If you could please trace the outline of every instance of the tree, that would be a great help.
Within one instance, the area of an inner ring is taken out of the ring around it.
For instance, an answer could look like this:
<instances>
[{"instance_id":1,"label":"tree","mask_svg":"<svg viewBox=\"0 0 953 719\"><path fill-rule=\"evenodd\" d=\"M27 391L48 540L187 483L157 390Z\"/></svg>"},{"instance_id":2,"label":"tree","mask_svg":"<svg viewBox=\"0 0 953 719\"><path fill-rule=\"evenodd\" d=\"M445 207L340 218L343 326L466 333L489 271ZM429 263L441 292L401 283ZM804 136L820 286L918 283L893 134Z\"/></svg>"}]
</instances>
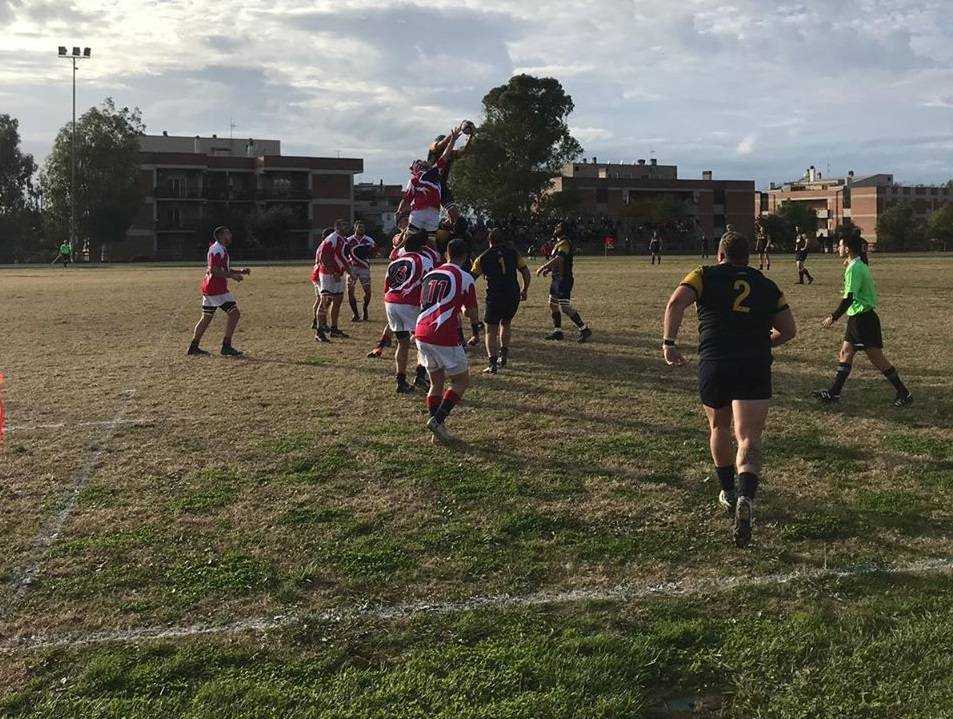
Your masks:
<instances>
[{"instance_id":1,"label":"tree","mask_svg":"<svg viewBox=\"0 0 953 719\"><path fill-rule=\"evenodd\" d=\"M17 120L6 114L0 114L0 261L23 261L38 251L42 244L42 236L38 229L38 193L33 181L37 166L31 154L21 152Z\"/></svg>"},{"instance_id":2,"label":"tree","mask_svg":"<svg viewBox=\"0 0 953 719\"><path fill-rule=\"evenodd\" d=\"M842 222L835 228L833 235L835 246L842 240L847 240L853 237L861 237L862 233L859 227L853 223L852 218L844 218Z\"/></svg>"},{"instance_id":3,"label":"tree","mask_svg":"<svg viewBox=\"0 0 953 719\"><path fill-rule=\"evenodd\" d=\"M283 206L275 206L256 214L251 220L250 230L253 240L270 254L278 253L290 256L293 252L291 241L292 230L298 223L294 213L290 208Z\"/></svg>"},{"instance_id":4,"label":"tree","mask_svg":"<svg viewBox=\"0 0 953 719\"><path fill-rule=\"evenodd\" d=\"M946 204L932 214L928 223L927 232L931 249L941 250L945 251L949 249L953 249L953 204Z\"/></svg>"},{"instance_id":5,"label":"tree","mask_svg":"<svg viewBox=\"0 0 953 719\"><path fill-rule=\"evenodd\" d=\"M777 212L778 216L782 218L786 225L780 247L787 249L793 248L795 238L798 229L812 241L816 236L818 225L816 210L806 203L798 202L784 202Z\"/></svg>"},{"instance_id":6,"label":"tree","mask_svg":"<svg viewBox=\"0 0 953 719\"><path fill-rule=\"evenodd\" d=\"M483 99L484 121L478 129L467 154L455 164L451 180L457 199L467 206L501 217L527 213L540 204L554 177L558 175L563 165L580 156L582 148L569 132L567 118L574 108L572 100L557 80L552 78L538 78L523 74L511 78L508 83L491 89Z\"/></svg>"},{"instance_id":7,"label":"tree","mask_svg":"<svg viewBox=\"0 0 953 719\"><path fill-rule=\"evenodd\" d=\"M87 241L90 257L98 257L101 244L122 241L143 201L144 193L139 183L139 137L145 130L139 109L117 108L112 100L108 98L100 108L92 108L80 117L76 126L76 233L78 239ZM58 133L51 153L47 160L42 180L45 201L44 214L51 235L58 242L69 237L71 177L71 125L67 124Z\"/></svg>"},{"instance_id":8,"label":"tree","mask_svg":"<svg viewBox=\"0 0 953 719\"><path fill-rule=\"evenodd\" d=\"M884 251L908 251L921 248L925 243L925 229L920 223L916 222L913 206L906 202L901 202L888 208L879 215L876 228L877 234L877 249Z\"/></svg>"}]
</instances>

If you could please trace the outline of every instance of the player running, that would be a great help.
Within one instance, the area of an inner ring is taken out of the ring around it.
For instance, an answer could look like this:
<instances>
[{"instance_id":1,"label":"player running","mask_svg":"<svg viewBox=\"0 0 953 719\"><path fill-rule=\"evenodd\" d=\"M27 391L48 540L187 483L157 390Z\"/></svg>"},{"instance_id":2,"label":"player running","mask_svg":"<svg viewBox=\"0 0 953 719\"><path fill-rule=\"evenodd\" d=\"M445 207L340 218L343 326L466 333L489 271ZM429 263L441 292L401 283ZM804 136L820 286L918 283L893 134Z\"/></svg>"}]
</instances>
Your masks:
<instances>
[{"instance_id":1,"label":"player running","mask_svg":"<svg viewBox=\"0 0 953 719\"><path fill-rule=\"evenodd\" d=\"M377 246L374 240L365 234L364 222L358 221L354 225L354 234L347 238L346 255L350 265L350 272L347 278L347 289L349 305L352 311L352 322L360 321L356 298L356 286L359 281L363 289L363 321L368 321L368 310L372 295L370 267L369 261L376 251Z\"/></svg>"},{"instance_id":2,"label":"player running","mask_svg":"<svg viewBox=\"0 0 953 719\"><path fill-rule=\"evenodd\" d=\"M349 264L345 256L347 222L341 218L335 221L334 231L323 239L316 251L316 274L318 282L316 288L320 295L320 300L317 312L317 326L314 340L321 342L330 342L329 337L345 338L349 336L338 328L338 323L345 285L344 275L349 272Z\"/></svg>"},{"instance_id":3,"label":"player running","mask_svg":"<svg viewBox=\"0 0 953 719\"><path fill-rule=\"evenodd\" d=\"M749 244L744 235L727 231L721 238L718 249L718 265L698 268L687 275L668 301L664 319L663 356L669 366L682 366L686 361L676 346L677 335L686 309L695 302L699 321L699 392L710 427L710 449L721 488L719 502L734 518L733 538L737 546L744 547L750 542L754 500L762 468L761 437L766 423L772 390L771 369L773 348L788 342L796 335L795 321L782 292L759 271L749 267ZM737 443L737 454L732 451L731 423ZM736 491L735 470L739 478Z\"/></svg>"},{"instance_id":4,"label":"player running","mask_svg":"<svg viewBox=\"0 0 953 719\"><path fill-rule=\"evenodd\" d=\"M869 266L863 260L862 253L863 249L861 237L852 236L841 240L838 247L839 255L848 258L844 276L844 295L840 304L822 323L822 327L829 328L846 312L848 317L847 326L839 357L839 363L834 381L830 388L814 392L813 396L828 404L839 401L842 389L851 371L854 357L858 351L863 351L874 366L881 371L897 392L893 405L899 408L913 403L913 396L902 382L896 369L884 356L880 321L875 309L878 297Z\"/></svg>"},{"instance_id":5,"label":"player running","mask_svg":"<svg viewBox=\"0 0 953 719\"><path fill-rule=\"evenodd\" d=\"M221 350L222 355L240 357L243 353L232 346L232 338L240 318L240 312L235 298L228 289L228 278L240 283L251 271L247 268L235 271L231 270L227 247L231 244L232 236L228 227L220 226L215 228L212 235L214 241L207 252L207 268L201 289L203 297L202 308L202 317L194 328L193 336L187 355L210 355L199 347L201 340L219 307L226 314L227 320Z\"/></svg>"},{"instance_id":6,"label":"player running","mask_svg":"<svg viewBox=\"0 0 953 719\"><path fill-rule=\"evenodd\" d=\"M807 277L809 284L813 284L814 279L806 267L806 262L809 254L808 241L807 235L801 232L799 227L796 227L795 254L796 267L798 272L798 284L804 284L804 278Z\"/></svg>"},{"instance_id":7,"label":"player running","mask_svg":"<svg viewBox=\"0 0 953 719\"><path fill-rule=\"evenodd\" d=\"M554 330L544 338L550 340L562 340L564 336L561 327L561 314L565 314L576 324L580 332L577 342L584 342L591 338L592 332L571 304L571 294L574 283L573 269L574 247L572 242L566 235L563 223L558 223L554 230L554 243L549 261L537 269L538 277L552 273L549 302Z\"/></svg>"},{"instance_id":8,"label":"player running","mask_svg":"<svg viewBox=\"0 0 953 719\"><path fill-rule=\"evenodd\" d=\"M395 364L396 391L400 394L414 392L414 385L407 382L406 373L411 335L415 329L421 303L421 284L423 277L433 266L420 252L426 241L426 231L417 231L408 235L401 248L393 250L385 281L385 311L390 329L396 339ZM419 386L426 386L426 370L418 361L415 382Z\"/></svg>"},{"instance_id":9,"label":"player running","mask_svg":"<svg viewBox=\"0 0 953 719\"><path fill-rule=\"evenodd\" d=\"M447 249L448 262L428 272L424 278L421 293L421 310L415 329L415 338L421 360L428 372L431 384L427 397L427 406L430 416L426 426L433 434L433 441L453 442L457 439L446 430L445 422L452 409L461 399L470 381L468 362L461 340L462 336L459 315L462 310L471 323L472 336L468 342L470 346L478 345L481 326L478 317L478 308L473 278L460 267L466 260L467 247L464 241L456 239L450 242ZM444 386L448 381L450 386L444 392Z\"/></svg>"},{"instance_id":10,"label":"player running","mask_svg":"<svg viewBox=\"0 0 953 719\"><path fill-rule=\"evenodd\" d=\"M521 300L526 301L531 277L526 261L514 248L503 242L500 230L494 227L488 234L489 249L474 260L470 272L475 280L482 274L486 277L487 284L484 320L486 327L486 347L489 365L482 371L487 374L495 374L507 364L511 333L511 324ZM522 277L522 290L517 279L517 271Z\"/></svg>"}]
</instances>

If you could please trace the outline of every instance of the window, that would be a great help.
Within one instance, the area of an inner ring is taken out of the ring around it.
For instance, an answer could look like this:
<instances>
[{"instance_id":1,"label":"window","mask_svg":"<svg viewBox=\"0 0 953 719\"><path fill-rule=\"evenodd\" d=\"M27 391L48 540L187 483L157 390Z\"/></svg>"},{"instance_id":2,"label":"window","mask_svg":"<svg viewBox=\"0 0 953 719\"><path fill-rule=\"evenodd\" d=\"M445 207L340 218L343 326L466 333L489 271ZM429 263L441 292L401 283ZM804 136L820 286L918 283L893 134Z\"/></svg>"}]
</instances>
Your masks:
<instances>
[{"instance_id":1,"label":"window","mask_svg":"<svg viewBox=\"0 0 953 719\"><path fill-rule=\"evenodd\" d=\"M596 189L596 202L599 204L608 204L608 188L601 187Z\"/></svg>"},{"instance_id":2,"label":"window","mask_svg":"<svg viewBox=\"0 0 953 719\"><path fill-rule=\"evenodd\" d=\"M719 188L714 191L713 203L717 205L725 205L725 192L724 188Z\"/></svg>"}]
</instances>

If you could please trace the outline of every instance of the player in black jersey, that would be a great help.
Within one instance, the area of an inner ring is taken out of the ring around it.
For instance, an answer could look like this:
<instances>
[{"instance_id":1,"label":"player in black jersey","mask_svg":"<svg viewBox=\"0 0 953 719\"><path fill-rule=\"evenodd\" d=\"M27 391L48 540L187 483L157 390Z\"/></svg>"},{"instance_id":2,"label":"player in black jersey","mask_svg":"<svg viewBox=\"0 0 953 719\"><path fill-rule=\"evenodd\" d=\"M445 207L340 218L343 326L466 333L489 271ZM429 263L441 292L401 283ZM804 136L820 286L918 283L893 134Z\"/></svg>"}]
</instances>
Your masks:
<instances>
[{"instance_id":1,"label":"player in black jersey","mask_svg":"<svg viewBox=\"0 0 953 719\"><path fill-rule=\"evenodd\" d=\"M759 271L748 266L750 247L747 239L737 232L725 232L718 247L718 265L698 268L686 276L669 300L664 317L663 351L666 364L680 366L686 362L676 346L677 334L686 309L695 302L699 320L699 391L710 426L710 448L721 487L719 502L734 518L733 536L737 546L744 547L750 541L754 499L761 471L761 436L765 427L772 390L771 375L772 349L792 339L796 333L795 320L780 289ZM731 444L732 422L738 449L734 457ZM736 491L735 469L739 477Z\"/></svg>"},{"instance_id":2,"label":"player in black jersey","mask_svg":"<svg viewBox=\"0 0 953 719\"><path fill-rule=\"evenodd\" d=\"M507 364L511 333L511 323L517 311L521 300L526 300L531 277L527 264L520 253L504 242L500 230L494 227L488 234L489 249L474 260L470 271L475 279L482 275L486 278L487 284L484 322L486 326L486 347L489 363L484 373L495 374ZM522 290L517 279L517 272L522 276Z\"/></svg>"},{"instance_id":3,"label":"player in black jersey","mask_svg":"<svg viewBox=\"0 0 953 719\"><path fill-rule=\"evenodd\" d=\"M549 302L554 329L545 339L550 340L563 340L563 333L561 327L561 313L567 315L579 328L580 332L577 342L584 342L591 338L592 332L571 304L571 293L574 285L573 264L575 249L573 243L566 235L564 225L560 223L554 228L553 245L549 261L537 269L537 275L543 276L552 273Z\"/></svg>"},{"instance_id":4,"label":"player in black jersey","mask_svg":"<svg viewBox=\"0 0 953 719\"><path fill-rule=\"evenodd\" d=\"M465 154L475 134L475 129L473 123L469 121L464 121L447 135L438 135L428 149L428 162L432 165L443 155L454 133L465 134L467 139L463 147L452 150L446 158L446 164L441 173L441 204L445 209L453 204L453 196L449 184L449 178L453 163ZM445 245L440 251L445 251Z\"/></svg>"}]
</instances>

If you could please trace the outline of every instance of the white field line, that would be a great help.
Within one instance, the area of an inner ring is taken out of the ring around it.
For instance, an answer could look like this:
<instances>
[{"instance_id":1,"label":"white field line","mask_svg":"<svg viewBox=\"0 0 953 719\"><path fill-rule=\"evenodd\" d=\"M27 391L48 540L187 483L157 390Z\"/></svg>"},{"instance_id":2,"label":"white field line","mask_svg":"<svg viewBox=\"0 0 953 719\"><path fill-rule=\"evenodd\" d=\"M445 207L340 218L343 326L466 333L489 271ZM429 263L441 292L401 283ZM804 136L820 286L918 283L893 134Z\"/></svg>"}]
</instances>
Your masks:
<instances>
[{"instance_id":1,"label":"white field line","mask_svg":"<svg viewBox=\"0 0 953 719\"><path fill-rule=\"evenodd\" d=\"M117 418L109 420L89 421L70 423L64 422L45 424L23 425L16 425L6 428L6 433L21 432L37 432L46 430L65 429L69 430L88 427L110 427L128 425L147 425L154 424L160 420L156 418Z\"/></svg>"},{"instance_id":2,"label":"white field line","mask_svg":"<svg viewBox=\"0 0 953 719\"><path fill-rule=\"evenodd\" d=\"M953 571L953 558L924 560L898 565L863 565L842 569L802 569L788 573L749 577L742 576L706 579L686 579L643 585L624 584L609 588L595 588L550 592L539 592L526 595L480 595L456 601L432 602L415 602L389 606L373 605L356 605L314 613L254 617L226 623L217 623L104 630L88 633L67 633L59 636L37 635L9 639L0 643L0 654L63 648L73 648L102 643L133 643L156 640L184 639L213 635L227 636L245 633L263 633L312 624L360 620L397 620L420 614L442 615L484 609L507 609L559 605L586 602L630 603L657 597L673 597L716 594L746 587L777 586L802 581L859 577L866 575L933 574Z\"/></svg>"},{"instance_id":3,"label":"white field line","mask_svg":"<svg viewBox=\"0 0 953 719\"><path fill-rule=\"evenodd\" d=\"M14 579L10 586L13 596L0 607L0 617L10 616L37 576L41 564L49 549L55 542L76 506L81 491L89 482L97 470L104 451L112 439L135 392L134 390L129 390L124 393L124 398L113 420L105 425L105 430L96 443L87 446L87 459L73 475L71 481L62 494L58 503L59 509L40 529L33 541L24 561L25 566L14 573Z\"/></svg>"}]
</instances>

